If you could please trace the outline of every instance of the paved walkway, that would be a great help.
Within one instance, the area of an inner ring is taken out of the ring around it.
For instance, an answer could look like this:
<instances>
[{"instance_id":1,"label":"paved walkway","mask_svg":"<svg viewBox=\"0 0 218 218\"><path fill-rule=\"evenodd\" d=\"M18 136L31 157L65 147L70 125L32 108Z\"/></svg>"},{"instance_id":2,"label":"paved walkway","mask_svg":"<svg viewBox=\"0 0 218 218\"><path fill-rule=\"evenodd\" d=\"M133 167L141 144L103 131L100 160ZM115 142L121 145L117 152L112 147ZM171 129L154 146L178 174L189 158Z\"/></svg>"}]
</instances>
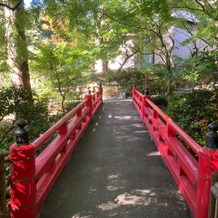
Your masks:
<instances>
[{"instance_id":1,"label":"paved walkway","mask_svg":"<svg viewBox=\"0 0 218 218\"><path fill-rule=\"evenodd\" d=\"M109 217L126 218L191 218L190 212L182 198L172 178L164 164L155 146L151 141L148 132L139 117L130 100L114 100L109 101L105 101L81 140L72 156L71 160L64 170L47 200L40 213L39 218L105 218Z\"/></svg>"}]
</instances>

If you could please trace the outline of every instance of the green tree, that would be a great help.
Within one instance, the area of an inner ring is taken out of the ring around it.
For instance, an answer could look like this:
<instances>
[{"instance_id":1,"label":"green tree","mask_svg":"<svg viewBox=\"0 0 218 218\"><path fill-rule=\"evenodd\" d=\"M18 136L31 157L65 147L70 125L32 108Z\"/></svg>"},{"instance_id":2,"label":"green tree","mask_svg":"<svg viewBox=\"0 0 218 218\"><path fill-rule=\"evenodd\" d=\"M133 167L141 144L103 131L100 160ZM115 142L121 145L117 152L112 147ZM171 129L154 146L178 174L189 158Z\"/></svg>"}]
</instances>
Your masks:
<instances>
[{"instance_id":1,"label":"green tree","mask_svg":"<svg viewBox=\"0 0 218 218\"><path fill-rule=\"evenodd\" d=\"M144 55L154 53L159 56L162 61L165 65L168 78L168 91L171 92L172 90L173 66L172 57L172 53L174 46L174 40L169 33L169 29L174 21L174 19L171 15L172 10L171 6L170 1L143 1L145 2L137 1L130 1L132 0L124 2L126 3L120 2L118 13L114 13L113 18L119 23L120 23L128 28L128 31L134 39L135 37L136 44L135 48L137 48L138 52ZM146 46L148 50L145 54L145 46Z\"/></svg>"},{"instance_id":2,"label":"green tree","mask_svg":"<svg viewBox=\"0 0 218 218\"><path fill-rule=\"evenodd\" d=\"M198 85L202 87L213 84L217 81L218 75L218 66L217 62L218 52L217 48L218 44L218 40L217 36L218 34L217 23L218 19L217 12L217 5L216 1L202 1L193 0L195 1L190 1L182 0L184 1L179 1L177 6L178 8L186 11L192 15L194 19L194 23L192 27L194 26L194 31L191 36L184 44L193 43L193 49L192 56L188 59L183 61L182 70L182 77L187 80L192 87ZM185 27L185 23L183 18L183 27Z\"/></svg>"},{"instance_id":3,"label":"green tree","mask_svg":"<svg viewBox=\"0 0 218 218\"><path fill-rule=\"evenodd\" d=\"M119 49L123 45L123 51L128 51L127 47L130 47L127 41L133 37L129 35L129 30L123 25L115 20L111 14L115 13L114 5L115 1L108 1L99 0L95 1L91 1L87 2L81 1L76 1L68 3L65 2L66 10L66 16L68 16L67 20L69 20L69 25L72 30L76 28L79 33L87 38L87 42L93 47L89 50L90 54L93 58L93 66L96 60L101 59L102 61L102 67L103 71L108 71L108 66L109 60L112 60L123 52ZM124 60L120 65L119 72L125 63L132 55L126 52L126 56ZM137 51L134 50L133 53Z\"/></svg>"},{"instance_id":4,"label":"green tree","mask_svg":"<svg viewBox=\"0 0 218 218\"><path fill-rule=\"evenodd\" d=\"M0 19L0 43L1 41L0 48L0 84L8 84L10 80L9 75L8 77L8 72L7 55L7 48L6 44L5 29L5 24L4 19ZM3 17L4 17L4 12L3 8L0 7L0 16Z\"/></svg>"},{"instance_id":5,"label":"green tree","mask_svg":"<svg viewBox=\"0 0 218 218\"><path fill-rule=\"evenodd\" d=\"M217 33L218 33L217 26L218 17L217 12L217 6L218 6L216 1L207 1L205 0L201 1L195 0L193 1L183 0L178 2L176 9L177 8L190 12L193 16L195 16L197 24L197 30L195 36L194 34L195 39L198 38L205 42L208 46L212 46L215 44L216 46L218 42Z\"/></svg>"},{"instance_id":6,"label":"green tree","mask_svg":"<svg viewBox=\"0 0 218 218\"><path fill-rule=\"evenodd\" d=\"M62 111L65 112L65 101L70 92L78 85L82 84L84 70L91 66L88 65L89 62L82 62L86 57L86 52L77 47L65 42L58 43L54 43L50 41L51 42L41 42L39 48L38 46L38 51L36 59L32 65L32 69L35 71L37 77L44 81L45 85L44 87L57 90L61 98L61 103Z\"/></svg>"},{"instance_id":7,"label":"green tree","mask_svg":"<svg viewBox=\"0 0 218 218\"><path fill-rule=\"evenodd\" d=\"M15 88L22 88L28 91L31 100L32 94L30 81L28 61L28 54L26 37L25 32L26 19L24 6L23 1L19 0L8 0L0 4L0 6L3 6L5 11L5 31L7 48L8 62L11 78L12 83Z\"/></svg>"}]
</instances>

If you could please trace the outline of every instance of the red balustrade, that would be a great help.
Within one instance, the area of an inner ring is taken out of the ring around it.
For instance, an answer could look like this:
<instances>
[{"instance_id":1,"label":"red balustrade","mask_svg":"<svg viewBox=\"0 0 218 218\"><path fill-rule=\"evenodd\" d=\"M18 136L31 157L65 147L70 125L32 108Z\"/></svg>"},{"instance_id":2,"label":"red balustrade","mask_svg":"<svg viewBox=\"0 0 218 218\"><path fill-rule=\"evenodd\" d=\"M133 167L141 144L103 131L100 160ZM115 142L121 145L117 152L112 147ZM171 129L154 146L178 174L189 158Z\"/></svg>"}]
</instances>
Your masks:
<instances>
[{"instance_id":1,"label":"red balustrade","mask_svg":"<svg viewBox=\"0 0 218 218\"><path fill-rule=\"evenodd\" d=\"M35 218L40 209L65 165L69 160L72 153L102 101L102 88L100 85L99 91L91 95L87 94L84 101L82 102L58 122L31 144L27 144L19 146L12 145L10 149L10 154L9 158L12 164L11 171L11 217L16 218L26 217L31 218ZM214 149L210 149L206 147L201 147L189 136L172 120L151 101L149 95L145 96L139 93L135 87L132 91L132 101L140 115L166 164L195 218L207 218L210 190L211 172L218 172L218 151ZM36 155L39 149L40 153ZM45 146L46 142L49 145Z\"/></svg>"},{"instance_id":2,"label":"red balustrade","mask_svg":"<svg viewBox=\"0 0 218 218\"><path fill-rule=\"evenodd\" d=\"M183 130L159 108L150 100L150 96L143 95L137 91L137 88L133 88L132 93L132 101L136 108L142 120L146 126L160 153L184 198L195 218L207 218L209 205L210 187L211 176L212 172L218 172L218 150L202 147L199 145Z\"/></svg>"},{"instance_id":3,"label":"red balustrade","mask_svg":"<svg viewBox=\"0 0 218 218\"><path fill-rule=\"evenodd\" d=\"M85 100L78 105L71 111L31 144L26 144L18 146L14 145L11 146L9 159L12 163L11 168L11 179L12 183L11 188L11 197L10 201L11 207L11 217L16 218L22 218L26 217L31 218L35 218L40 209L65 165L69 160L80 139L94 115L102 103L102 87L100 86L98 91L92 95L88 94L85 95Z\"/></svg>"}]
</instances>

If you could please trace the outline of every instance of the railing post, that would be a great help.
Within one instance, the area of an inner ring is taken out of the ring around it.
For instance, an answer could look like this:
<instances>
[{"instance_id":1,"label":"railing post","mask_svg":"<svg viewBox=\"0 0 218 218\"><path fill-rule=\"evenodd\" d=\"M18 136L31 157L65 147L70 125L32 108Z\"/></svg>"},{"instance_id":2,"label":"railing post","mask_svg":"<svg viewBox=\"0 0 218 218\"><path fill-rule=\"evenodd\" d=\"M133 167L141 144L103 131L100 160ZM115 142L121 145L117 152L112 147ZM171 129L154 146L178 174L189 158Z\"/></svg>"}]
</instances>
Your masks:
<instances>
[{"instance_id":1,"label":"railing post","mask_svg":"<svg viewBox=\"0 0 218 218\"><path fill-rule=\"evenodd\" d=\"M149 89L147 88L144 90L144 94L145 96L149 96Z\"/></svg>"},{"instance_id":2,"label":"railing post","mask_svg":"<svg viewBox=\"0 0 218 218\"><path fill-rule=\"evenodd\" d=\"M145 108L147 104L146 103L146 99L150 99L148 88L146 88L144 92L144 94L142 98L142 102L141 113L141 117L144 122L145 114Z\"/></svg>"},{"instance_id":3,"label":"railing post","mask_svg":"<svg viewBox=\"0 0 218 218\"><path fill-rule=\"evenodd\" d=\"M213 123L209 125L209 129L211 130L206 136L206 142L205 147L201 148L200 152L199 153L198 176L197 193L196 205L195 218L204 218L208 217L209 204L210 196L211 179L213 171L214 172L218 172L218 135L217 130L218 132L218 123Z\"/></svg>"},{"instance_id":4,"label":"railing post","mask_svg":"<svg viewBox=\"0 0 218 218\"><path fill-rule=\"evenodd\" d=\"M98 89L100 93L100 98L101 96L100 101L102 101L103 93L102 83L101 82L98 88Z\"/></svg>"},{"instance_id":5,"label":"railing post","mask_svg":"<svg viewBox=\"0 0 218 218\"><path fill-rule=\"evenodd\" d=\"M137 89L136 84L132 89L132 101L135 102L135 92Z\"/></svg>"},{"instance_id":6,"label":"railing post","mask_svg":"<svg viewBox=\"0 0 218 218\"><path fill-rule=\"evenodd\" d=\"M87 99L86 106L87 107L89 108L89 114L88 112L90 119L92 116L92 95L90 94L85 94L85 99Z\"/></svg>"},{"instance_id":7,"label":"railing post","mask_svg":"<svg viewBox=\"0 0 218 218\"><path fill-rule=\"evenodd\" d=\"M25 129L26 123L24 120L21 119L16 122L17 128L15 132L15 137L16 143L10 147L10 152L9 159L11 163L11 181L10 198L11 214L11 218L22 218L26 217L31 218L35 218L36 216L35 208L36 198L36 194L35 171L35 150L32 144L29 143L29 139L27 130Z\"/></svg>"},{"instance_id":8,"label":"railing post","mask_svg":"<svg viewBox=\"0 0 218 218\"><path fill-rule=\"evenodd\" d=\"M82 108L79 108L76 114L77 114L77 118L81 118L82 114ZM81 122L80 125L78 127L79 131L81 128ZM76 130L74 134L73 132L73 139L75 136L76 132Z\"/></svg>"}]
</instances>

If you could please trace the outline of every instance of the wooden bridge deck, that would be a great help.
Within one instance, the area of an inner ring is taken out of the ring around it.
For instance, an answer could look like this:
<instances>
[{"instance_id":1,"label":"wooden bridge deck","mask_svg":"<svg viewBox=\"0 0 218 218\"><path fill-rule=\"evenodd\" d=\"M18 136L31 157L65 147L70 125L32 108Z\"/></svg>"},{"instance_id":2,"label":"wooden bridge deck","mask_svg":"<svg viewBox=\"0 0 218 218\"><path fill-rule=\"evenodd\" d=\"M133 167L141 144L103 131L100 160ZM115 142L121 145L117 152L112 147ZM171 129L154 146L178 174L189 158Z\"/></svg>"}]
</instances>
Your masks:
<instances>
[{"instance_id":1,"label":"wooden bridge deck","mask_svg":"<svg viewBox=\"0 0 218 218\"><path fill-rule=\"evenodd\" d=\"M190 218L191 214L177 188L154 144L150 139L149 133L141 121L133 105L130 100L109 100L105 101L76 148L69 163L65 168L40 212L37 218L103 218L112 217L135 218Z\"/></svg>"}]
</instances>

